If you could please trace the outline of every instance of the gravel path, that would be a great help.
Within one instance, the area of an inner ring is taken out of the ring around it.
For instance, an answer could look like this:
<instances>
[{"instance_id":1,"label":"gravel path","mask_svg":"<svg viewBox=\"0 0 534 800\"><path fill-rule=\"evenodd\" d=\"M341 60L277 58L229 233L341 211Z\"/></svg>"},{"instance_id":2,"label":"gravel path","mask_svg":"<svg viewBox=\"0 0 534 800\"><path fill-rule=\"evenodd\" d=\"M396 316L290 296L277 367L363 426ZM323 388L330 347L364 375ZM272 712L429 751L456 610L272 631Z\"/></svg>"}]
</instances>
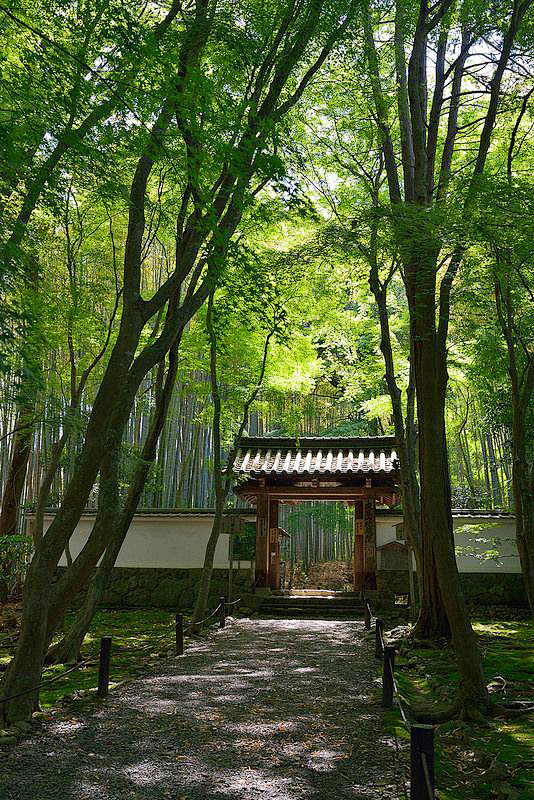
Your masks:
<instances>
[{"instance_id":1,"label":"gravel path","mask_svg":"<svg viewBox=\"0 0 534 800\"><path fill-rule=\"evenodd\" d=\"M0 755L0 800L120 800L302 800L384 799L402 798L402 770L395 757L395 743L384 731L383 715L373 696L376 669L371 642L364 636L361 622L301 620L239 620L202 641L188 644L185 657L159 663L157 672L112 691L107 702L56 715L37 735Z\"/></svg>"}]
</instances>

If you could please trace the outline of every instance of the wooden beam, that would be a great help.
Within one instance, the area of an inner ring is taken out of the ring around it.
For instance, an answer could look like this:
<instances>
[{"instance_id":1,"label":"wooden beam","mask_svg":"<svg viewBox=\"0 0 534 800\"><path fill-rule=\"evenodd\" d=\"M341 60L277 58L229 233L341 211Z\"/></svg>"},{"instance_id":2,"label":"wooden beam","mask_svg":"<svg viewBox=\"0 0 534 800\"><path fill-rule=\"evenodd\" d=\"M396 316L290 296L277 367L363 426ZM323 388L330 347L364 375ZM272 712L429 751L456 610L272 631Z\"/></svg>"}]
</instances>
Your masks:
<instances>
[{"instance_id":1,"label":"wooden beam","mask_svg":"<svg viewBox=\"0 0 534 800\"><path fill-rule=\"evenodd\" d=\"M354 592L359 592L363 588L364 580L364 558L363 513L363 501L357 501L354 505L354 535L353 558L353 588Z\"/></svg>"},{"instance_id":2,"label":"wooden beam","mask_svg":"<svg viewBox=\"0 0 534 800\"><path fill-rule=\"evenodd\" d=\"M261 587L268 587L268 581L269 538L268 523L269 511L267 494L259 494L257 498L256 540L256 565L255 574L256 586Z\"/></svg>"},{"instance_id":3,"label":"wooden beam","mask_svg":"<svg viewBox=\"0 0 534 800\"><path fill-rule=\"evenodd\" d=\"M296 488L291 486L281 487L270 486L266 489L266 493L271 497L279 499L285 498L290 499L300 498L311 499L327 499L331 497L335 499L362 499L371 497L377 499L390 496L396 496L397 492L393 489L382 487L375 487L367 489L364 487L303 487ZM265 494L254 486L239 486L238 495L255 495L259 496Z\"/></svg>"},{"instance_id":4,"label":"wooden beam","mask_svg":"<svg viewBox=\"0 0 534 800\"><path fill-rule=\"evenodd\" d=\"M368 498L364 501L363 508L363 522L364 554L364 570L365 576L364 583L366 588L371 589L376 589L376 569L377 565L376 542L376 513L375 503Z\"/></svg>"}]
</instances>

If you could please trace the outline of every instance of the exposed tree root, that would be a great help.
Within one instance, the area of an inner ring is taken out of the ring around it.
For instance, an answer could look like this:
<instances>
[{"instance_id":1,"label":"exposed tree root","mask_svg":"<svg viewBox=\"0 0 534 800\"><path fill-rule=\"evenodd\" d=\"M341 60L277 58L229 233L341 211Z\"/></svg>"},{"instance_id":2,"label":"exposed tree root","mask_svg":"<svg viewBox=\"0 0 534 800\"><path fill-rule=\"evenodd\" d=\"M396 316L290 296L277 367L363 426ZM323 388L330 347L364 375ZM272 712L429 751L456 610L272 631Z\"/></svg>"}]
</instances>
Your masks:
<instances>
[{"instance_id":1,"label":"exposed tree root","mask_svg":"<svg viewBox=\"0 0 534 800\"><path fill-rule=\"evenodd\" d=\"M520 701L511 701L507 703L495 704L494 708L495 716L502 717L509 719L517 718L523 716L527 716L530 714L534 714L534 704L527 705L526 702Z\"/></svg>"},{"instance_id":2,"label":"exposed tree root","mask_svg":"<svg viewBox=\"0 0 534 800\"><path fill-rule=\"evenodd\" d=\"M76 653L67 649L68 640L64 639L49 648L44 660L44 665L47 666L55 664L74 664L81 660L81 656L78 648Z\"/></svg>"},{"instance_id":3,"label":"exposed tree root","mask_svg":"<svg viewBox=\"0 0 534 800\"><path fill-rule=\"evenodd\" d=\"M427 724L441 724L460 717L461 707L460 701L457 701L450 706L444 709L436 710L422 706L418 707L411 707L411 712L416 722Z\"/></svg>"},{"instance_id":4,"label":"exposed tree root","mask_svg":"<svg viewBox=\"0 0 534 800\"><path fill-rule=\"evenodd\" d=\"M484 705L478 705L458 699L447 708L434 710L421 706L411 708L412 715L416 721L421 723L439 725L454 720L482 727L489 727L491 724L490 719L498 717L502 717L510 719L528 715L534 712L534 705L526 705L520 702L502 703L494 703L490 702Z\"/></svg>"},{"instance_id":5,"label":"exposed tree root","mask_svg":"<svg viewBox=\"0 0 534 800\"><path fill-rule=\"evenodd\" d=\"M430 645L437 640L443 639L450 643L451 639L450 631L443 629L430 628L418 618L408 636L410 640L418 640Z\"/></svg>"}]
</instances>

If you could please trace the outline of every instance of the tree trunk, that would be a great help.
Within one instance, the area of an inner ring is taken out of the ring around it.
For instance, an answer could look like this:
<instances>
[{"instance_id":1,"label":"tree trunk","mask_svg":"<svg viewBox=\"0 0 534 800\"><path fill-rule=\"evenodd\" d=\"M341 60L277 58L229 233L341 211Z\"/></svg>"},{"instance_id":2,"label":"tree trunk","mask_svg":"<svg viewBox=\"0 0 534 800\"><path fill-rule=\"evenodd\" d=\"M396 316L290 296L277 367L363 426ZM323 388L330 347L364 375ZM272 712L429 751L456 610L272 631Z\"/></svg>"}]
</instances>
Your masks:
<instances>
[{"instance_id":1,"label":"tree trunk","mask_svg":"<svg viewBox=\"0 0 534 800\"><path fill-rule=\"evenodd\" d=\"M480 440L482 451L482 458L483 462L484 476L486 491L487 502L489 503L492 497L489 472L487 451L485 435L482 431L480 434ZM492 503L492 508L494 507Z\"/></svg>"},{"instance_id":2,"label":"tree trunk","mask_svg":"<svg viewBox=\"0 0 534 800\"><path fill-rule=\"evenodd\" d=\"M131 404L116 387L125 385L129 361L127 355L129 349L132 357L135 347L130 344L132 333L136 341L138 336L134 325L128 326L124 317L122 339L120 334L98 393L87 429L84 446L77 463L77 469L67 488L62 505L35 553L29 568L23 592L24 606L22 625L15 655L7 670L2 686L2 696L8 696L25 691L39 683L47 641L49 604L52 592L52 579L59 559L82 513L102 461L110 445L110 437L117 436L117 425L121 432ZM37 692L23 695L3 704L3 718L8 722L29 717L39 697ZM122 415L122 427L119 420Z\"/></svg>"},{"instance_id":3,"label":"tree trunk","mask_svg":"<svg viewBox=\"0 0 534 800\"><path fill-rule=\"evenodd\" d=\"M527 416L534 393L534 354L521 343L522 354L527 363L519 367L516 353L518 333L514 316L515 308L507 278L511 266L506 263L501 266L502 275L495 275L495 298L497 315L506 344L508 356L508 369L511 387L512 425L512 488L515 508L517 545L526 592L531 611L534 615L534 463L529 462L527 436Z\"/></svg>"},{"instance_id":4,"label":"tree trunk","mask_svg":"<svg viewBox=\"0 0 534 800\"><path fill-rule=\"evenodd\" d=\"M503 502L500 482L498 472L492 433L491 432L487 434L487 445L489 456L489 462L492 488L493 508L497 508L501 507Z\"/></svg>"},{"instance_id":5,"label":"tree trunk","mask_svg":"<svg viewBox=\"0 0 534 800\"><path fill-rule=\"evenodd\" d=\"M434 549L424 536L423 545L422 586L421 590L423 600L413 633L414 637L424 639L435 639L441 637L449 639L451 635L451 631L439 585Z\"/></svg>"},{"instance_id":6,"label":"tree trunk","mask_svg":"<svg viewBox=\"0 0 534 800\"><path fill-rule=\"evenodd\" d=\"M469 486L470 494L469 507L473 508L476 507L476 490L469 451L469 443L467 435L464 430L464 433L460 432L458 437L459 455L465 466L465 476Z\"/></svg>"},{"instance_id":7,"label":"tree trunk","mask_svg":"<svg viewBox=\"0 0 534 800\"><path fill-rule=\"evenodd\" d=\"M50 650L47 656L47 662L67 663L78 659L81 646L103 595L142 494L150 468L156 457L157 446L168 412L177 376L179 339L173 346L169 354L169 365L166 378L163 384L163 364L159 366L156 381L156 403L153 416L142 451L139 463L134 473L124 507L115 527L111 540L106 549L101 563L98 567L89 585L85 600L71 629L59 644Z\"/></svg>"},{"instance_id":8,"label":"tree trunk","mask_svg":"<svg viewBox=\"0 0 534 800\"><path fill-rule=\"evenodd\" d=\"M216 548L222 528L222 523L224 507L226 500L226 494L224 490L216 492L215 516L209 539L206 548L203 566L197 598L193 614L192 622L195 627L203 618L207 609L209 598L209 593L213 571L213 564Z\"/></svg>"},{"instance_id":9,"label":"tree trunk","mask_svg":"<svg viewBox=\"0 0 534 800\"><path fill-rule=\"evenodd\" d=\"M387 309L387 285L379 283L377 266L375 262L370 269L370 284L377 303L381 332L380 348L384 356L386 382L391 399L396 442L400 461L400 477L402 494L404 529L407 540L414 553L416 562L420 603L419 613L414 630L414 637L426 638L450 637L450 629L444 608L438 583L433 550L425 545L421 529L419 487L416 470L416 439L414 414L413 357L410 369L410 379L407 391L407 416L405 421L403 417L402 396L395 377L395 369Z\"/></svg>"},{"instance_id":10,"label":"tree trunk","mask_svg":"<svg viewBox=\"0 0 534 800\"><path fill-rule=\"evenodd\" d=\"M515 500L516 534L517 545L527 597L532 614L534 617L534 465L528 463L524 452L520 452L520 448L514 447L513 476L513 491Z\"/></svg>"},{"instance_id":11,"label":"tree trunk","mask_svg":"<svg viewBox=\"0 0 534 800\"><path fill-rule=\"evenodd\" d=\"M39 266L37 258L33 255L28 258L29 270L23 285L23 302L26 307L27 317L23 333L20 379L15 400L17 411L15 425L15 432L10 465L3 493L0 517L0 535L12 535L17 532L18 518L33 440L37 397L41 374L41 362L33 340L40 337L40 322L38 313L33 309L39 289Z\"/></svg>"},{"instance_id":12,"label":"tree trunk","mask_svg":"<svg viewBox=\"0 0 534 800\"><path fill-rule=\"evenodd\" d=\"M423 539L434 554L438 582L446 614L449 622L460 675L459 700L466 711L486 711L489 701L481 663L481 656L461 590L454 548L449 475L445 425L445 396L448 377L445 348L436 331L435 312L435 297L436 257L430 250L423 259L424 247L421 241L418 257L409 263L406 272L415 373L419 427L419 463L421 479L421 522Z\"/></svg>"},{"instance_id":13,"label":"tree trunk","mask_svg":"<svg viewBox=\"0 0 534 800\"><path fill-rule=\"evenodd\" d=\"M0 516L0 536L11 536L17 534L19 512L34 432L35 394L31 398L27 397L18 404L18 411L15 423L16 428L10 462L2 499L2 506ZM10 588L8 581L0 578L0 604L7 601Z\"/></svg>"},{"instance_id":14,"label":"tree trunk","mask_svg":"<svg viewBox=\"0 0 534 800\"><path fill-rule=\"evenodd\" d=\"M2 507L0 517L0 536L8 536L13 535L17 532L18 516L26 475L29 457L31 451L34 428L35 402L35 392L32 397L27 397L19 404L15 425L17 429L14 438L11 460L2 499Z\"/></svg>"}]
</instances>

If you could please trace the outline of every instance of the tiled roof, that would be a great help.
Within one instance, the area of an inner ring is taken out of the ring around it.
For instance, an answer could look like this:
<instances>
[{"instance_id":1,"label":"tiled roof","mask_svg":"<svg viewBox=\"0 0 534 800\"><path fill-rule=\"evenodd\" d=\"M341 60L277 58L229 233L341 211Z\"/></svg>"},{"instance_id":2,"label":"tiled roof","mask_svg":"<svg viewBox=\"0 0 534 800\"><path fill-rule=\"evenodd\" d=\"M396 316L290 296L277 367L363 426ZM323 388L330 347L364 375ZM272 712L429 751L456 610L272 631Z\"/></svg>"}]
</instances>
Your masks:
<instances>
[{"instance_id":1,"label":"tiled roof","mask_svg":"<svg viewBox=\"0 0 534 800\"><path fill-rule=\"evenodd\" d=\"M492 518L515 519L515 514L499 509L463 509L452 509L452 513L453 517L462 518Z\"/></svg>"},{"instance_id":2,"label":"tiled roof","mask_svg":"<svg viewBox=\"0 0 534 800\"><path fill-rule=\"evenodd\" d=\"M173 508L143 508L139 507L135 513L136 517L148 516L161 517L174 517L178 516L191 517L213 517L215 511L214 507L181 509ZM248 508L232 508L224 509L224 515L239 516L254 516L256 512ZM97 512L96 509L87 508L82 512L82 516L96 516ZM47 508L44 514L48 516L57 514L58 508ZM29 510L25 512L26 518L33 519L35 516L35 511Z\"/></svg>"},{"instance_id":3,"label":"tiled roof","mask_svg":"<svg viewBox=\"0 0 534 800\"><path fill-rule=\"evenodd\" d=\"M398 470L398 463L394 437L305 437L298 440L282 437L257 437L243 439L233 466L234 473L254 477L269 475L332 475L376 473L389 473Z\"/></svg>"}]
</instances>

